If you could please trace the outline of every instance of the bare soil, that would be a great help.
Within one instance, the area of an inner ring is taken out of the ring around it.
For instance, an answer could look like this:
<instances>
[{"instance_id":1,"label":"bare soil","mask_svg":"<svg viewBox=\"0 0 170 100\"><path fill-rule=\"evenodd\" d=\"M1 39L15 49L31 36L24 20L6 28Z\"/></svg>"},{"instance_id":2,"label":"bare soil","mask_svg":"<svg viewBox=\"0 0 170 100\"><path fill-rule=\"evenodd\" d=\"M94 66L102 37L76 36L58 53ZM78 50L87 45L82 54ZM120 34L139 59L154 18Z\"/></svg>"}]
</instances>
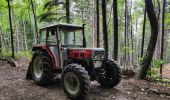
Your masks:
<instances>
[{"instance_id":1,"label":"bare soil","mask_svg":"<svg viewBox=\"0 0 170 100\"><path fill-rule=\"evenodd\" d=\"M163 76L166 78L170 79L170 64L165 64L163 67Z\"/></svg>"},{"instance_id":2,"label":"bare soil","mask_svg":"<svg viewBox=\"0 0 170 100\"><path fill-rule=\"evenodd\" d=\"M38 86L32 81L26 80L25 77L28 66L29 61L25 58L20 58L17 62L19 65L19 67L12 67L4 61L0 61L0 100L68 100L62 89L62 85L58 83L58 84L53 85L46 87L42 87ZM96 82L92 82L91 84L91 88L90 93L88 99L91 100L170 100L170 95L168 94L169 95L157 94L160 92L170 93L170 87L167 86L167 84L154 83L150 82L133 79L122 79L121 83L117 86L115 88L109 89L103 88Z\"/></svg>"}]
</instances>

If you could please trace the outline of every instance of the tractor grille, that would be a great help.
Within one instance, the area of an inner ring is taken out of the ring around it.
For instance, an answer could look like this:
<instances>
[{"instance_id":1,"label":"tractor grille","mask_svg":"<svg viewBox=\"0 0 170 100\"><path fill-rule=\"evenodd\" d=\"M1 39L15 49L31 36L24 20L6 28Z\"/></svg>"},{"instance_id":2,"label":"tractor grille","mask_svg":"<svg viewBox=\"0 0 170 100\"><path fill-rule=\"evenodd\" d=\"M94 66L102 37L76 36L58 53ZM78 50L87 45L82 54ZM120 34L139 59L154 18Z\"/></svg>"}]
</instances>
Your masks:
<instances>
[{"instance_id":1,"label":"tractor grille","mask_svg":"<svg viewBox=\"0 0 170 100\"><path fill-rule=\"evenodd\" d=\"M94 51L93 60L103 60L105 57L105 52L103 51Z\"/></svg>"}]
</instances>

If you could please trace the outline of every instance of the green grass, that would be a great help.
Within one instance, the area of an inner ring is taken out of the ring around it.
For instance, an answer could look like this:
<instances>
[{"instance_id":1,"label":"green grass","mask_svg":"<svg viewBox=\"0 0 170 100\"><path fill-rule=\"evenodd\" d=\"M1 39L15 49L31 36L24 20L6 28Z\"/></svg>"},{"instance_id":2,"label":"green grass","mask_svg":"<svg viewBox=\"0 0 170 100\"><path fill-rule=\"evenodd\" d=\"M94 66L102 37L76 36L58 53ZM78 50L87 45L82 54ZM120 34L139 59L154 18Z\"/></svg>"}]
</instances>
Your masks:
<instances>
[{"instance_id":1,"label":"green grass","mask_svg":"<svg viewBox=\"0 0 170 100\"><path fill-rule=\"evenodd\" d=\"M33 58L32 57L32 53L29 51L20 51L22 52L15 53L15 59L22 58L20 57L25 57L29 59ZM0 56L9 57L11 57L12 53L11 52L7 52L3 51L1 54L0 52Z\"/></svg>"}]
</instances>

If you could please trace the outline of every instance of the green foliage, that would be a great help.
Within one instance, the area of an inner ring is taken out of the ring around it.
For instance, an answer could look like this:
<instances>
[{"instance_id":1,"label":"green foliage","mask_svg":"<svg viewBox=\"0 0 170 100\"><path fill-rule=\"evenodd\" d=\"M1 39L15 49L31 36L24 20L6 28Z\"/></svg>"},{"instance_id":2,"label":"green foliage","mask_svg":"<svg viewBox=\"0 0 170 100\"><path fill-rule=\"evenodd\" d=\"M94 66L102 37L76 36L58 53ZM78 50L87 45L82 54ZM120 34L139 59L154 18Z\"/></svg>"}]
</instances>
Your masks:
<instances>
[{"instance_id":1,"label":"green foliage","mask_svg":"<svg viewBox=\"0 0 170 100\"><path fill-rule=\"evenodd\" d=\"M159 59L155 59L154 61L153 59L152 66L155 68L159 68L161 64L162 65L166 63L164 61Z\"/></svg>"},{"instance_id":2,"label":"green foliage","mask_svg":"<svg viewBox=\"0 0 170 100\"><path fill-rule=\"evenodd\" d=\"M165 78L163 78L159 75L159 71L160 65L164 64L165 62L159 59L155 59L154 61L153 59L152 66L152 70L151 68L148 72L148 78L152 80L153 81L161 82L166 83L170 83L170 80Z\"/></svg>"},{"instance_id":3,"label":"green foliage","mask_svg":"<svg viewBox=\"0 0 170 100\"><path fill-rule=\"evenodd\" d=\"M16 59L20 58L25 57L29 59L33 58L32 57L32 53L28 51L22 51L18 53L16 53L15 57ZM11 57L12 53L7 51L4 51L4 48L2 53L0 53L0 56L7 57Z\"/></svg>"},{"instance_id":4,"label":"green foliage","mask_svg":"<svg viewBox=\"0 0 170 100\"><path fill-rule=\"evenodd\" d=\"M156 73L156 72L152 70L153 71L149 71L148 74L148 78L152 81L160 82L165 83L169 83L170 85L170 80L169 79L160 77L160 75Z\"/></svg>"},{"instance_id":5,"label":"green foliage","mask_svg":"<svg viewBox=\"0 0 170 100\"><path fill-rule=\"evenodd\" d=\"M141 58L140 56L138 60L140 61L138 62L142 62L144 59L144 57Z\"/></svg>"},{"instance_id":6,"label":"green foliage","mask_svg":"<svg viewBox=\"0 0 170 100\"><path fill-rule=\"evenodd\" d=\"M133 52L131 47L122 47L121 50L123 52L127 51L125 52L129 53L132 53Z\"/></svg>"},{"instance_id":7,"label":"green foliage","mask_svg":"<svg viewBox=\"0 0 170 100\"><path fill-rule=\"evenodd\" d=\"M16 54L16 58L25 57L29 59L33 58L32 57L32 53L28 51L22 51Z\"/></svg>"}]
</instances>

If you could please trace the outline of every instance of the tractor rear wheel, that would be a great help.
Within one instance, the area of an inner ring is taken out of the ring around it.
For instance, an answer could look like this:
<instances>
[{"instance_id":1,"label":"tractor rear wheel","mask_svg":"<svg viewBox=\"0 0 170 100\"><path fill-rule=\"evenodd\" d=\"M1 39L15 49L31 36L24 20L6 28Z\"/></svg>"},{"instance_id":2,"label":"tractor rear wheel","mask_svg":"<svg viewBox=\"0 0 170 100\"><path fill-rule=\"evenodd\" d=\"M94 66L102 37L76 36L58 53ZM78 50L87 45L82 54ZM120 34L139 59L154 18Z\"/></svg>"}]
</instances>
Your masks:
<instances>
[{"instance_id":1,"label":"tractor rear wheel","mask_svg":"<svg viewBox=\"0 0 170 100\"><path fill-rule=\"evenodd\" d=\"M102 87L113 87L117 85L121 80L121 70L119 64L116 63L118 62L111 60L107 59L103 64L104 72L103 78L102 76L99 80L99 84L100 83Z\"/></svg>"},{"instance_id":2,"label":"tractor rear wheel","mask_svg":"<svg viewBox=\"0 0 170 100\"><path fill-rule=\"evenodd\" d=\"M85 69L85 68L80 65L76 64L71 64L67 65L63 71L62 76L62 81L64 89L64 91L66 94L68 98L75 100L76 98L76 100L78 99L79 100L83 98L81 97L85 97L88 93L90 88L90 76L89 78L88 73Z\"/></svg>"},{"instance_id":3,"label":"tractor rear wheel","mask_svg":"<svg viewBox=\"0 0 170 100\"><path fill-rule=\"evenodd\" d=\"M39 85L46 86L44 85L48 85L52 83L53 75L52 71L51 60L50 60L48 55L44 52L40 51L36 51L33 56L32 63L32 70L31 74L32 72L32 77L35 82Z\"/></svg>"}]
</instances>

